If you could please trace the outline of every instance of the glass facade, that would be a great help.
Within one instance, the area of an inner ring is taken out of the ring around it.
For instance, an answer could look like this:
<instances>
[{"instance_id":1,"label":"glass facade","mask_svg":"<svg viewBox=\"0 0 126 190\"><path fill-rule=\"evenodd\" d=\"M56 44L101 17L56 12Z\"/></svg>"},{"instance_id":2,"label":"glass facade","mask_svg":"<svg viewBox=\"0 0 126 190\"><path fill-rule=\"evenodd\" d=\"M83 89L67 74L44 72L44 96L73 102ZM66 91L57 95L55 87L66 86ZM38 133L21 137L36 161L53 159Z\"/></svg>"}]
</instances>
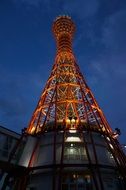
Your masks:
<instances>
[{"instance_id":1,"label":"glass facade","mask_svg":"<svg viewBox=\"0 0 126 190\"><path fill-rule=\"evenodd\" d=\"M79 173L72 173L64 175L62 183L62 190L90 190L92 189L91 178L89 174L84 174L86 175Z\"/></svg>"},{"instance_id":2,"label":"glass facade","mask_svg":"<svg viewBox=\"0 0 126 190\"><path fill-rule=\"evenodd\" d=\"M65 143L64 155L64 159L69 160L81 160L86 159L86 152L83 144L81 143Z\"/></svg>"},{"instance_id":3,"label":"glass facade","mask_svg":"<svg viewBox=\"0 0 126 190\"><path fill-rule=\"evenodd\" d=\"M8 158L10 153L20 137L21 136L17 134L4 128L0 126L0 160L2 160L6 161Z\"/></svg>"}]
</instances>

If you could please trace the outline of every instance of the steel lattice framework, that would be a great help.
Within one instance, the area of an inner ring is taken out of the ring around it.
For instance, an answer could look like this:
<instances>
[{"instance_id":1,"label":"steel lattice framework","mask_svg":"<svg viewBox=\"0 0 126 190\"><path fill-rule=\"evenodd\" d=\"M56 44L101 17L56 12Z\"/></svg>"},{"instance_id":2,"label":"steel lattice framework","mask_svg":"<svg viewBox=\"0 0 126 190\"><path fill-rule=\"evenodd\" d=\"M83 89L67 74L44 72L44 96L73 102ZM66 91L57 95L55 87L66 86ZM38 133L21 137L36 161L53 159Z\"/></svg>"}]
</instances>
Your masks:
<instances>
[{"instance_id":1,"label":"steel lattice framework","mask_svg":"<svg viewBox=\"0 0 126 190\"><path fill-rule=\"evenodd\" d=\"M27 132L31 134L36 133L40 133L46 130L51 129L51 127L60 128L60 126L64 126L69 129L72 126L76 128L82 126L87 123L93 126L99 130L104 131L111 133L112 131L107 122L90 89L81 73L76 61L75 57L72 51L72 39L75 28L74 24L69 17L65 16L63 17L57 18L53 25L53 30L57 43L57 53L54 65L53 66L51 74L47 82L39 101L28 128Z\"/></svg>"}]
</instances>

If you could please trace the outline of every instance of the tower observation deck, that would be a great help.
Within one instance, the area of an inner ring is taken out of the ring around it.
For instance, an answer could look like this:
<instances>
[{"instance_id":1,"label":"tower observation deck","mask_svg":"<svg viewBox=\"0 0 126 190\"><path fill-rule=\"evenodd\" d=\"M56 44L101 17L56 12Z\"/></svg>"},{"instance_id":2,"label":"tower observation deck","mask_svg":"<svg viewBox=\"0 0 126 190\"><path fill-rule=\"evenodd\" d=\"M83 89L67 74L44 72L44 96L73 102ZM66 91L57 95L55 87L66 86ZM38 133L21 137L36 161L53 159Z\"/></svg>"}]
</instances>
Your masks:
<instances>
[{"instance_id":1,"label":"tower observation deck","mask_svg":"<svg viewBox=\"0 0 126 190\"><path fill-rule=\"evenodd\" d=\"M14 155L16 160L16 164L26 169L26 172L20 176L10 175L8 179L13 179L13 188L20 190L29 189L42 190L40 189L51 190L125 190L126 184L126 158L118 141L117 138L120 133L119 129L113 132L108 123L103 113L79 69L72 48L72 42L75 29L75 25L70 17L66 16L58 16L54 22L52 28L56 42L56 47L57 47L55 60L50 74L28 127L24 132L20 141L10 157L9 163Z\"/></svg>"}]
</instances>

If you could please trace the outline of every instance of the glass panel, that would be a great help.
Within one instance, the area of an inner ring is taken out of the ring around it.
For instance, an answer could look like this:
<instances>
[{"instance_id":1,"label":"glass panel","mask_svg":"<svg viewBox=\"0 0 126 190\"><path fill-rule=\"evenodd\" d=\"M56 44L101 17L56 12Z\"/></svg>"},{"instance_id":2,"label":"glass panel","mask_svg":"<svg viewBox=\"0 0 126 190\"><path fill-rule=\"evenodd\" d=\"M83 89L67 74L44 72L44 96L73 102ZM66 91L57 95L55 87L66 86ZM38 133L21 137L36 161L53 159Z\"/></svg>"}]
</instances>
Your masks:
<instances>
[{"instance_id":1,"label":"glass panel","mask_svg":"<svg viewBox=\"0 0 126 190\"><path fill-rule=\"evenodd\" d=\"M84 185L85 184L78 184L78 186L77 190L85 190Z\"/></svg>"},{"instance_id":2,"label":"glass panel","mask_svg":"<svg viewBox=\"0 0 126 190\"><path fill-rule=\"evenodd\" d=\"M76 181L76 176L72 174L72 175L69 176L70 182L71 183L75 183Z\"/></svg>"},{"instance_id":3,"label":"glass panel","mask_svg":"<svg viewBox=\"0 0 126 190\"><path fill-rule=\"evenodd\" d=\"M77 181L78 184L82 184L85 183L85 182L82 176L78 176Z\"/></svg>"},{"instance_id":4,"label":"glass panel","mask_svg":"<svg viewBox=\"0 0 126 190\"><path fill-rule=\"evenodd\" d=\"M70 189L68 190L76 190L76 184L70 184Z\"/></svg>"},{"instance_id":5,"label":"glass panel","mask_svg":"<svg viewBox=\"0 0 126 190\"><path fill-rule=\"evenodd\" d=\"M68 185L66 184L62 184L62 190L69 190L68 187Z\"/></svg>"},{"instance_id":6,"label":"glass panel","mask_svg":"<svg viewBox=\"0 0 126 190\"><path fill-rule=\"evenodd\" d=\"M72 143L71 144L67 144L66 148L65 146L64 154L64 158L70 160L81 160L86 159L86 152L84 147L85 146L81 144L80 146L80 144Z\"/></svg>"},{"instance_id":7,"label":"glass panel","mask_svg":"<svg viewBox=\"0 0 126 190\"><path fill-rule=\"evenodd\" d=\"M92 190L92 185L90 184L86 184L86 190Z\"/></svg>"},{"instance_id":8,"label":"glass panel","mask_svg":"<svg viewBox=\"0 0 126 190\"><path fill-rule=\"evenodd\" d=\"M64 189L61 190L92 190L91 177L89 174L83 175L85 174L78 173L80 174L76 173L71 173L64 175L63 180L63 185Z\"/></svg>"}]
</instances>

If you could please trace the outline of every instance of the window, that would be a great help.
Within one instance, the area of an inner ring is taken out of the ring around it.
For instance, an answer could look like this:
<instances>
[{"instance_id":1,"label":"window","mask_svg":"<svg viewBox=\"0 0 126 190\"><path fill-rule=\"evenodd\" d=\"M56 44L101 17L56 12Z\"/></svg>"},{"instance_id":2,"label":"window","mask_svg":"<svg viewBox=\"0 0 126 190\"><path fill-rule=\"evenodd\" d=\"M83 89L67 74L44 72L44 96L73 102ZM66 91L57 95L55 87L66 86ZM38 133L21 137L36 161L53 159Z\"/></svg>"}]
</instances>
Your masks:
<instances>
[{"instance_id":1,"label":"window","mask_svg":"<svg viewBox=\"0 0 126 190\"><path fill-rule=\"evenodd\" d=\"M89 174L86 175L82 174L71 174L73 173L64 175L62 182L62 190L92 190L92 187L91 178Z\"/></svg>"},{"instance_id":2,"label":"window","mask_svg":"<svg viewBox=\"0 0 126 190\"><path fill-rule=\"evenodd\" d=\"M108 159L110 163L114 164L114 158L111 152L107 151L107 153Z\"/></svg>"},{"instance_id":3,"label":"window","mask_svg":"<svg viewBox=\"0 0 126 190\"><path fill-rule=\"evenodd\" d=\"M67 160L82 160L86 159L86 151L84 145L79 143L80 144L76 143L69 143L67 144L66 145L66 146L64 150L64 158Z\"/></svg>"},{"instance_id":4,"label":"window","mask_svg":"<svg viewBox=\"0 0 126 190\"><path fill-rule=\"evenodd\" d=\"M13 140L11 136L6 136L3 146L3 156L7 158L8 157L11 150L12 144L12 140Z\"/></svg>"}]
</instances>

